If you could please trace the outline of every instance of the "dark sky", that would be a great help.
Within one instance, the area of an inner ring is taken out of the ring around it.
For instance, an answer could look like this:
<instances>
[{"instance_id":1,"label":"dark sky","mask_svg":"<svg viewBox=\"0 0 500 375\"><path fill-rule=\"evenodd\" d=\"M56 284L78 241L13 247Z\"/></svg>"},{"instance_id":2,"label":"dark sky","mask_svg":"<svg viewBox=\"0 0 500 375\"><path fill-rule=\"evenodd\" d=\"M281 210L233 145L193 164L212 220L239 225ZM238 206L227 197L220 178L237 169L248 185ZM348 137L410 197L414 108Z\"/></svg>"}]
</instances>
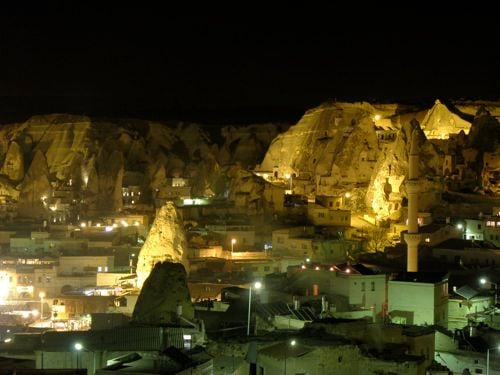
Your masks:
<instances>
[{"instance_id":1,"label":"dark sky","mask_svg":"<svg viewBox=\"0 0 500 375\"><path fill-rule=\"evenodd\" d=\"M240 121L289 120L328 99L393 101L444 98L499 98L500 94L498 28L483 9L478 16L466 8L460 15L434 14L428 9L417 13L403 8L382 16L369 9L363 13L355 6L350 9L340 9L330 6L305 9L241 9L225 12L209 8L185 10L129 7L97 7L93 9L60 4L51 6L5 8L0 11L0 102L0 114L7 118L23 112L77 112L91 114L156 118L181 117L233 122Z\"/></svg>"}]
</instances>

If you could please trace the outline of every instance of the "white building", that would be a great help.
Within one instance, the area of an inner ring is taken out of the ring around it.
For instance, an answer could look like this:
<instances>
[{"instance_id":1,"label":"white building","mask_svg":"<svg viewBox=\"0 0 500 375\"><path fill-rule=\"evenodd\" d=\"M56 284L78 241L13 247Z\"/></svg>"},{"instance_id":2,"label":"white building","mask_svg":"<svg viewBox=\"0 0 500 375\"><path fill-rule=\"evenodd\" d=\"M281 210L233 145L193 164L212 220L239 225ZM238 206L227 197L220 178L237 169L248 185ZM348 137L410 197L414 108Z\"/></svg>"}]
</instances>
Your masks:
<instances>
[{"instance_id":1,"label":"white building","mask_svg":"<svg viewBox=\"0 0 500 375\"><path fill-rule=\"evenodd\" d=\"M380 317L380 315L385 313L387 308L387 294L386 290L387 280L387 275L383 274L376 274L369 269L361 265L347 265L345 266L336 266L343 268L335 272L336 278L330 287L329 292L347 297L349 304L353 307L368 309L373 309L375 315Z\"/></svg>"},{"instance_id":2,"label":"white building","mask_svg":"<svg viewBox=\"0 0 500 375\"><path fill-rule=\"evenodd\" d=\"M326 208L322 206L314 204L309 204L307 207L307 212L308 218L314 225L329 226L340 226L349 227L351 224L351 211L349 210L334 209Z\"/></svg>"},{"instance_id":3,"label":"white building","mask_svg":"<svg viewBox=\"0 0 500 375\"><path fill-rule=\"evenodd\" d=\"M404 272L388 282L388 313L393 323L401 324L426 325L436 325L446 326L448 305L448 275L418 272Z\"/></svg>"}]
</instances>

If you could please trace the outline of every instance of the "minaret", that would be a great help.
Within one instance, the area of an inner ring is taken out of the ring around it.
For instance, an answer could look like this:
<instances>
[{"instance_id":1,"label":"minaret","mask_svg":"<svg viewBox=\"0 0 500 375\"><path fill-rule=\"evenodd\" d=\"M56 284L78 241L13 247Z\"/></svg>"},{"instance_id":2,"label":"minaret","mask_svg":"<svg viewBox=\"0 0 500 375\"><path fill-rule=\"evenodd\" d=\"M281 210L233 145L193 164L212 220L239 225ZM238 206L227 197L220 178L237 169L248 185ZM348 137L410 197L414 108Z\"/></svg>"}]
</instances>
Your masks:
<instances>
[{"instance_id":1,"label":"minaret","mask_svg":"<svg viewBox=\"0 0 500 375\"><path fill-rule=\"evenodd\" d=\"M420 242L420 235L418 232L418 221L417 217L418 213L418 194L420 189L419 182L419 163L418 126L412 131L410 152L409 159L409 174L406 183L406 187L408 195L408 232L405 236L405 240L407 244L407 272L418 272L418 246Z\"/></svg>"}]
</instances>

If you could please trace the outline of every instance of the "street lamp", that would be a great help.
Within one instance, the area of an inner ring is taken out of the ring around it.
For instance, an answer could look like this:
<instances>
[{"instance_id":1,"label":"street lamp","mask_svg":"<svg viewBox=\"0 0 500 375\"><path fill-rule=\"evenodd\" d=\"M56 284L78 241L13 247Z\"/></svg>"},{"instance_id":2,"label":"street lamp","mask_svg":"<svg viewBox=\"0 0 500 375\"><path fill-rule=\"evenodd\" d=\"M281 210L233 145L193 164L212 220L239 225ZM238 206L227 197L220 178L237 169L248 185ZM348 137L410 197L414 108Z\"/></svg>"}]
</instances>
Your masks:
<instances>
[{"instance_id":1,"label":"street lamp","mask_svg":"<svg viewBox=\"0 0 500 375\"><path fill-rule=\"evenodd\" d=\"M285 351L284 368L284 375L288 374L287 373L287 364L288 350L288 346L292 347L293 348L297 343L295 339L292 339L289 343L287 342L285 346Z\"/></svg>"},{"instance_id":2,"label":"street lamp","mask_svg":"<svg viewBox=\"0 0 500 375\"><path fill-rule=\"evenodd\" d=\"M499 346L493 347L487 349L486 367L486 375L489 375L489 370L490 354L490 350L495 349L496 349L500 350L500 344Z\"/></svg>"},{"instance_id":3,"label":"street lamp","mask_svg":"<svg viewBox=\"0 0 500 375\"><path fill-rule=\"evenodd\" d=\"M79 352L83 349L83 345L82 344L77 342L77 343L74 344L74 348L76 351L76 368L79 369Z\"/></svg>"},{"instance_id":4,"label":"street lamp","mask_svg":"<svg viewBox=\"0 0 500 375\"><path fill-rule=\"evenodd\" d=\"M497 302L497 294L498 284L494 282L489 281L485 278L481 278L480 281L481 285L490 284L494 285L495 289L494 300L494 305L496 308ZM490 287L491 289L491 286Z\"/></svg>"},{"instance_id":5,"label":"street lamp","mask_svg":"<svg viewBox=\"0 0 500 375\"><path fill-rule=\"evenodd\" d=\"M285 173L285 176L288 180L289 178L289 189L292 193L293 189L293 174L291 174L287 173L286 175Z\"/></svg>"},{"instance_id":6,"label":"street lamp","mask_svg":"<svg viewBox=\"0 0 500 375\"><path fill-rule=\"evenodd\" d=\"M96 358L95 360L96 353L85 348L81 343L78 342L74 344L74 349L76 350L77 358L76 365L77 363L77 369L78 369L80 365L79 360L79 353L83 350L88 353L92 353L93 366L92 371L90 373L94 374L96 370ZM88 356L87 354L87 359L86 363L88 363Z\"/></svg>"},{"instance_id":7,"label":"street lamp","mask_svg":"<svg viewBox=\"0 0 500 375\"><path fill-rule=\"evenodd\" d=\"M130 274L134 273L133 272L133 258L135 257L135 253L133 253L129 255L129 260Z\"/></svg>"},{"instance_id":8,"label":"street lamp","mask_svg":"<svg viewBox=\"0 0 500 375\"><path fill-rule=\"evenodd\" d=\"M39 293L40 301L40 321L43 322L43 300L46 295L44 291L40 291Z\"/></svg>"},{"instance_id":9,"label":"street lamp","mask_svg":"<svg viewBox=\"0 0 500 375\"><path fill-rule=\"evenodd\" d=\"M231 241L231 255L233 255L234 247L235 243L236 245L237 240L234 238L232 238Z\"/></svg>"},{"instance_id":10,"label":"street lamp","mask_svg":"<svg viewBox=\"0 0 500 375\"><path fill-rule=\"evenodd\" d=\"M251 284L249 291L248 308L247 327L247 336L250 336L250 328L251 314L251 310L252 290L252 286ZM259 289L262 287L262 283L257 281L253 284L253 288L258 289Z\"/></svg>"}]
</instances>

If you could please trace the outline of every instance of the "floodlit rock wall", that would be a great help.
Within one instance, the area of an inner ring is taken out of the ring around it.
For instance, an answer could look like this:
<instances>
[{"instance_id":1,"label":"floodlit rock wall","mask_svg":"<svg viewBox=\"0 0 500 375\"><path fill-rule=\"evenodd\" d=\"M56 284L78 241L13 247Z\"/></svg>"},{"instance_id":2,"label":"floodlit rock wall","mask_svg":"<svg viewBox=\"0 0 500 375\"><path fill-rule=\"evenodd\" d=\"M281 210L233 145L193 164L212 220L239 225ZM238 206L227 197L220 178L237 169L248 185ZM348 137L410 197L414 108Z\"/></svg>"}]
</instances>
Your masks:
<instances>
[{"instance_id":1,"label":"floodlit rock wall","mask_svg":"<svg viewBox=\"0 0 500 375\"><path fill-rule=\"evenodd\" d=\"M376 162L380 153L378 141L374 126L374 116L380 112L367 103L333 103L310 110L301 118L299 122L284 133L280 134L271 144L261 164L258 169L262 171L277 171L276 178L283 178L287 173L296 176L333 176L333 183L346 183L369 182Z\"/></svg>"},{"instance_id":2,"label":"floodlit rock wall","mask_svg":"<svg viewBox=\"0 0 500 375\"><path fill-rule=\"evenodd\" d=\"M460 133L462 131L468 134L471 127L471 123L463 119L456 114L452 112L443 104L437 99L434 105L427 113L421 124L421 127L428 139L432 139L436 138L441 139L448 139L452 135Z\"/></svg>"},{"instance_id":3,"label":"floodlit rock wall","mask_svg":"<svg viewBox=\"0 0 500 375\"><path fill-rule=\"evenodd\" d=\"M48 181L54 190L70 186L76 193L73 198L77 199L90 214L106 211L118 211L122 209L122 187L140 184L142 203L152 204L154 192L165 188L166 177L180 177L188 179L194 195L210 194L219 173L217 158L218 148L211 141L200 125L179 123L173 125L139 120L104 120L65 114L52 115L34 116L24 123L3 125L0 129L0 189L15 200L20 197L20 215L35 218L51 213L38 209L40 198L47 189L43 186L28 189L28 185L43 184ZM36 156L39 160L41 154L45 160L45 166L36 171L31 167ZM47 207L54 206L57 202L47 195ZM29 211L28 206L37 209ZM24 173L30 169L32 173Z\"/></svg>"}]
</instances>

